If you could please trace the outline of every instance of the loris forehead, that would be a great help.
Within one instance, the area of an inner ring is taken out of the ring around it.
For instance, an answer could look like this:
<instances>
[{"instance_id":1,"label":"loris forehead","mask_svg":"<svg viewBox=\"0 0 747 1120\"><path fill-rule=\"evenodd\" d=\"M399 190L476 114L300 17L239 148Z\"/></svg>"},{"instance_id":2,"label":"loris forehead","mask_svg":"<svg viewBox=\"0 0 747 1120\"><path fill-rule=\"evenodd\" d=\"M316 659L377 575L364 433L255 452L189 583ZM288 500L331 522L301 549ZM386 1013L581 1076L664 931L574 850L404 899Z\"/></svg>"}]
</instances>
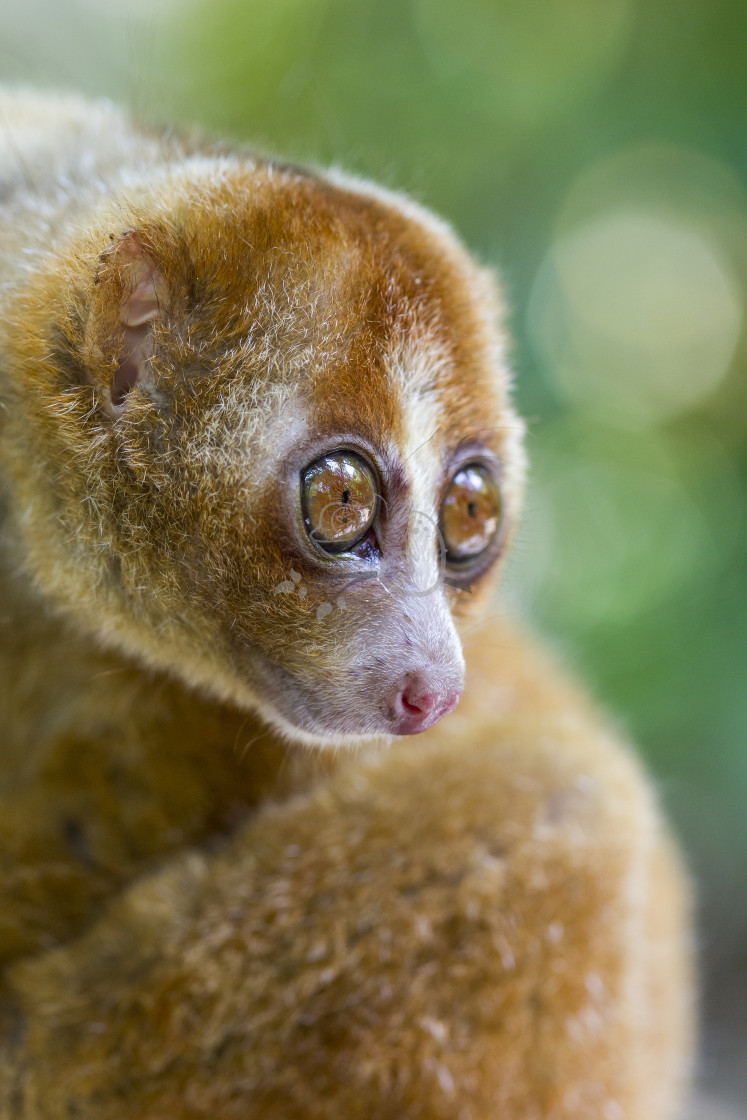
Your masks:
<instances>
[{"instance_id":1,"label":"loris forehead","mask_svg":"<svg viewBox=\"0 0 747 1120\"><path fill-rule=\"evenodd\" d=\"M206 304L220 320L236 309L243 336L241 343L254 377L260 364L269 378L290 386L316 432L354 432L375 445L394 443L405 457L421 442L439 432L439 442L454 446L476 439L501 453L500 414L506 407L501 336L496 326L496 302L489 282L441 223L395 196L360 191L357 184L336 184L309 175L258 169L249 184L224 183L210 206L211 220L190 231L190 242L212 269L203 269L224 290Z\"/></svg>"}]
</instances>

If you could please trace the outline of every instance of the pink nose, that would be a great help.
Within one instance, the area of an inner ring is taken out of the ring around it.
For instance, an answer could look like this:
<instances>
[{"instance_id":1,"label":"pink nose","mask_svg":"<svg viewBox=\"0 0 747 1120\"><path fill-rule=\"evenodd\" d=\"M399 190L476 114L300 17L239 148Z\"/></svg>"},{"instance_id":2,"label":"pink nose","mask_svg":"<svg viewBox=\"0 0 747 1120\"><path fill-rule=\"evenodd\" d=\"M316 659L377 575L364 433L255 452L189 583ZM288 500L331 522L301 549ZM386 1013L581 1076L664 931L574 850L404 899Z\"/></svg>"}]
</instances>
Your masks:
<instances>
[{"instance_id":1,"label":"pink nose","mask_svg":"<svg viewBox=\"0 0 747 1120\"><path fill-rule=\"evenodd\" d=\"M432 726L455 707L461 698L461 687L451 686L445 691L436 690L420 677L416 676L407 679L396 695L394 706L394 733L398 735L409 735L421 732Z\"/></svg>"}]
</instances>

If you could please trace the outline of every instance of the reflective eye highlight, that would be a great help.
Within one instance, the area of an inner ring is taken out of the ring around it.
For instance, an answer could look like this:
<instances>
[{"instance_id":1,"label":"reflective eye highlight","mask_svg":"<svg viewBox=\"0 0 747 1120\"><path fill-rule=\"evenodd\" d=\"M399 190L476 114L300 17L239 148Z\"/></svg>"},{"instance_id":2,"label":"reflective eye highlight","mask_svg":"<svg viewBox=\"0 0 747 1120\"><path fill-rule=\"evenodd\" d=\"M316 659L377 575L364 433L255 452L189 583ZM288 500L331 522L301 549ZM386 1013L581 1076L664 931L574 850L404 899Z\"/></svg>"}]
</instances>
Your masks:
<instances>
[{"instance_id":1,"label":"reflective eye highlight","mask_svg":"<svg viewBox=\"0 0 747 1120\"><path fill-rule=\"evenodd\" d=\"M440 527L447 553L447 561L458 563L475 558L485 550L497 533L502 517L502 505L499 487L488 470L480 464L469 464L459 469L452 480L441 507Z\"/></svg>"},{"instance_id":2,"label":"reflective eye highlight","mask_svg":"<svg viewBox=\"0 0 747 1120\"><path fill-rule=\"evenodd\" d=\"M333 553L345 551L357 543L372 526L376 510L377 490L373 470L354 453L336 452L322 457L304 470L301 477L302 511L307 532L324 550Z\"/></svg>"}]
</instances>

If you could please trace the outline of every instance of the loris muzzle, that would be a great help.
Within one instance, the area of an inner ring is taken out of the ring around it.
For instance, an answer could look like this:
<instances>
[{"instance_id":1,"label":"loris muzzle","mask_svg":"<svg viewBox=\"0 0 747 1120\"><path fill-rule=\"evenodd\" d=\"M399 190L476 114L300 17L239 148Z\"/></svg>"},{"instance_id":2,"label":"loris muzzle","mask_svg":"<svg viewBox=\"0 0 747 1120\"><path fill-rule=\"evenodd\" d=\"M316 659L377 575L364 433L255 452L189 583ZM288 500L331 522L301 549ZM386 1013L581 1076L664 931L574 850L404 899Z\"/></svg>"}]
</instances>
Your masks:
<instances>
[{"instance_id":1,"label":"loris muzzle","mask_svg":"<svg viewBox=\"0 0 747 1120\"><path fill-rule=\"evenodd\" d=\"M458 624L486 599L517 517L522 484L521 424L511 406L500 305L490 275L476 266L446 226L412 203L364 183L248 159L198 156L156 165L111 193L103 191L54 232L24 279L23 314L9 328L18 365L7 461L19 499L19 529L38 581L63 609L108 644L260 714L292 739L325 745L423 731L456 706L464 672Z\"/></svg>"}]
</instances>

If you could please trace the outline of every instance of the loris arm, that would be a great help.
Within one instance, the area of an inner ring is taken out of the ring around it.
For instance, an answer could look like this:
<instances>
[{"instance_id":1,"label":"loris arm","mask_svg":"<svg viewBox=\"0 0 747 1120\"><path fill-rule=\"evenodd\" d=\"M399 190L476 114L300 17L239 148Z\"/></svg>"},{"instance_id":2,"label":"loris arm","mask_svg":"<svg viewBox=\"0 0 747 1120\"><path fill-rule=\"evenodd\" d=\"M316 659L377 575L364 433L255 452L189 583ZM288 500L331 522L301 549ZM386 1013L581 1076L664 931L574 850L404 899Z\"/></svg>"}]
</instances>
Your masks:
<instances>
[{"instance_id":1,"label":"loris arm","mask_svg":"<svg viewBox=\"0 0 747 1120\"><path fill-rule=\"evenodd\" d=\"M634 761L570 687L516 635L495 622L476 635L469 663L467 698L445 726L370 762L350 761L306 796L265 810L218 855L189 854L132 887L83 940L15 969L11 976L21 1039L6 1060L6 1110L14 1120L204 1118L268 1120L390 1120L450 1118L457 1120L666 1120L675 1116L689 1054L687 891L646 782Z\"/></svg>"}]
</instances>

